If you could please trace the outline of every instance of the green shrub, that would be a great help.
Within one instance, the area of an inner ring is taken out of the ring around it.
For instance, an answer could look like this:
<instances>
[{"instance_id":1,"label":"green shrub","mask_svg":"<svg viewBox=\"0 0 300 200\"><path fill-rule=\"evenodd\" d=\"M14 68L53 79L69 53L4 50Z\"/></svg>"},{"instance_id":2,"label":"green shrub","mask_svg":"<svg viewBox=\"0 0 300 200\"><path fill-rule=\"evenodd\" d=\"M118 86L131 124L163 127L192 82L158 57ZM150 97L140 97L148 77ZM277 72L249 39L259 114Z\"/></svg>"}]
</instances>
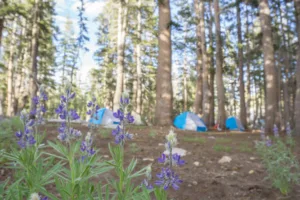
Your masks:
<instances>
[{"instance_id":1,"label":"green shrub","mask_svg":"<svg viewBox=\"0 0 300 200\"><path fill-rule=\"evenodd\" d=\"M285 195L289 193L293 184L299 183L299 165L294 155L289 147L283 142L279 139L276 139L274 143L270 146L268 146L263 142L258 143L256 146L257 151L261 157L265 166L267 170L268 174L267 179L271 180L272 184L275 188L279 189L281 193Z\"/></svg>"}]
</instances>

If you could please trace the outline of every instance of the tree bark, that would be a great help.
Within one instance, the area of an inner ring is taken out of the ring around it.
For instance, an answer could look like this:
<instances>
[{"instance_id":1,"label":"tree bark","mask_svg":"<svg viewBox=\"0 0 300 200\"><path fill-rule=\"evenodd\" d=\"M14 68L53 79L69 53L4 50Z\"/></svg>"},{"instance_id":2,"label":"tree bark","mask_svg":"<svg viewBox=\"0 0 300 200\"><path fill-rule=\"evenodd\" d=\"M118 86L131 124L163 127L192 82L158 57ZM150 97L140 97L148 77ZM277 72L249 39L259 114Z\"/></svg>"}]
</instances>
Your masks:
<instances>
[{"instance_id":1,"label":"tree bark","mask_svg":"<svg viewBox=\"0 0 300 200\"><path fill-rule=\"evenodd\" d=\"M156 77L156 100L155 117L155 121L157 125L172 125L172 112L173 108L172 107L173 102L172 79L172 65L171 34L171 26L170 28L171 16L170 4L169 0L160 0L159 3L159 46L158 65Z\"/></svg>"},{"instance_id":2,"label":"tree bark","mask_svg":"<svg viewBox=\"0 0 300 200\"><path fill-rule=\"evenodd\" d=\"M251 82L250 65L250 44L249 27L249 14L248 7L246 4L246 33L247 41L246 46L247 56L246 60L247 68L247 102L246 106L247 116L247 120L248 126L250 122L250 118L251 102ZM255 123L254 121L253 123Z\"/></svg>"},{"instance_id":3,"label":"tree bark","mask_svg":"<svg viewBox=\"0 0 300 200\"><path fill-rule=\"evenodd\" d=\"M136 107L136 113L140 115L141 114L142 94L142 73L141 54L141 30L142 32L141 25L141 5L141 1L143 0L138 0L138 14L137 19L138 23L137 32L138 43L136 48L137 52L137 69L136 67L137 73L137 90Z\"/></svg>"},{"instance_id":4,"label":"tree bark","mask_svg":"<svg viewBox=\"0 0 300 200\"><path fill-rule=\"evenodd\" d=\"M225 112L225 90L222 76L223 72L222 73L223 67L223 62L222 43L221 38L220 21L220 17L219 0L214 0L215 19L216 33L216 80L217 88L218 108L218 119L219 127L223 129L225 128L226 113Z\"/></svg>"},{"instance_id":5,"label":"tree bark","mask_svg":"<svg viewBox=\"0 0 300 200\"><path fill-rule=\"evenodd\" d=\"M212 9L212 5L210 1L208 2L209 8L209 14L210 18L209 23L209 52L208 50L209 57L210 75L210 82L209 84L211 97L210 95L210 119L209 126L213 127L215 124L215 110L214 93L214 79L215 75L214 62L214 58L213 39L213 30L212 32L213 26L213 20Z\"/></svg>"},{"instance_id":6,"label":"tree bark","mask_svg":"<svg viewBox=\"0 0 300 200\"><path fill-rule=\"evenodd\" d=\"M295 132L299 137L300 133L300 0L294 0L295 9L296 13L296 21L298 41L297 46L297 56L296 75L296 83L297 81L296 90L295 107L294 121L295 127Z\"/></svg>"},{"instance_id":7,"label":"tree bark","mask_svg":"<svg viewBox=\"0 0 300 200\"><path fill-rule=\"evenodd\" d=\"M38 88L37 75L38 73L37 64L38 50L39 46L38 42L39 34L39 28L38 24L39 20L39 0L35 0L33 15L33 19L32 36L31 43L32 47L31 54L31 79L30 86L31 106L31 110L36 109L36 105L35 104L31 99L37 95Z\"/></svg>"},{"instance_id":8,"label":"tree bark","mask_svg":"<svg viewBox=\"0 0 300 200\"><path fill-rule=\"evenodd\" d=\"M183 105L184 103L183 110L186 111L187 111L188 104L187 106L188 100L187 83L187 62L186 47L184 48L183 59L184 59L183 66ZM184 42L186 45L187 41L186 41L187 39L187 24L185 24L184 35Z\"/></svg>"},{"instance_id":9,"label":"tree bark","mask_svg":"<svg viewBox=\"0 0 300 200\"><path fill-rule=\"evenodd\" d=\"M259 12L261 24L261 27L263 35L262 41L263 45L264 61L264 66L266 86L266 93L265 124L265 129L266 133L271 133L273 126L275 122L275 116L278 111L278 106L276 90L276 74L275 65L274 52L272 36L271 22L269 5L268 4L268 0L260 0L259 5Z\"/></svg>"},{"instance_id":10,"label":"tree bark","mask_svg":"<svg viewBox=\"0 0 300 200\"><path fill-rule=\"evenodd\" d=\"M201 46L202 58L202 62L203 76L202 74L203 82L203 102L202 106L203 110L203 117L202 117L205 124L209 124L210 100L210 93L208 81L208 70L209 68L207 60L206 44L205 29L205 20L204 15L205 11L204 2L201 0L199 2L199 14L198 12L199 18L199 24L201 35Z\"/></svg>"},{"instance_id":11,"label":"tree bark","mask_svg":"<svg viewBox=\"0 0 300 200\"><path fill-rule=\"evenodd\" d=\"M120 100L123 90L124 82L124 69L125 51L126 31L127 17L127 13L128 9L126 4L127 0L120 0L120 3L118 13L118 31L117 52L117 79L116 86L113 103L113 108L115 111L120 108L119 107Z\"/></svg>"},{"instance_id":12,"label":"tree bark","mask_svg":"<svg viewBox=\"0 0 300 200\"><path fill-rule=\"evenodd\" d=\"M196 92L193 108L195 113L198 114L202 114L203 109L202 108L203 96L202 72L202 61L201 42L201 33L199 23L196 28L197 42L197 63L196 67L197 73ZM194 0L195 13L199 13L199 7L198 0ZM196 15L197 19L197 22L199 22L198 15Z\"/></svg>"},{"instance_id":13,"label":"tree bark","mask_svg":"<svg viewBox=\"0 0 300 200\"><path fill-rule=\"evenodd\" d=\"M246 129L247 127L247 116L245 98L245 89L244 82L243 57L243 47L242 36L241 21L241 17L240 5L239 0L236 1L237 15L237 25L238 43L238 59L239 77L239 84L240 102L240 118L241 122Z\"/></svg>"},{"instance_id":14,"label":"tree bark","mask_svg":"<svg viewBox=\"0 0 300 200\"><path fill-rule=\"evenodd\" d=\"M14 61L16 45L16 34L17 22L17 18L15 17L13 21L13 25L11 38L9 50L8 68L7 75L7 109L6 114L8 117L12 117L14 114L14 108L13 110L14 102L14 86L13 82L14 76Z\"/></svg>"}]
</instances>

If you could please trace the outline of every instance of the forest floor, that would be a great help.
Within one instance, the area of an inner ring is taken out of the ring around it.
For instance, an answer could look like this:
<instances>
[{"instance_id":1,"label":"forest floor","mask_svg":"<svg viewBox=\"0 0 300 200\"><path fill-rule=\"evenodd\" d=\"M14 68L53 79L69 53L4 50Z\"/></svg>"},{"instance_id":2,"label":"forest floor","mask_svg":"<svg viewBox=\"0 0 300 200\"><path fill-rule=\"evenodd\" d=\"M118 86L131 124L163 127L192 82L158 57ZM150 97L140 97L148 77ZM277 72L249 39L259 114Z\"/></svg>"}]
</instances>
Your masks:
<instances>
[{"instance_id":1,"label":"forest floor","mask_svg":"<svg viewBox=\"0 0 300 200\"><path fill-rule=\"evenodd\" d=\"M276 199L295 200L300 199L300 190L295 187L291 193L287 196L283 196L275 189L271 187L271 182L265 179L267 174L261 161L255 150L255 141L260 139L259 133L254 133L210 132L202 133L191 131L184 131L175 129L179 140L178 148L186 149L187 155L181 158L187 162L184 166L176 168L176 170L183 182L178 192L170 189L170 197L175 200L278 200ZM153 183L156 177L155 174L159 172L161 164L157 163L157 159L165 149L163 145L165 141L165 135L169 133L169 128L138 126L132 126L129 131L135 134L133 140L126 143L125 152L125 159L127 164L133 157L138 160L137 169L140 169L152 163L152 170ZM111 135L111 129L100 128L95 137L94 144L103 158L108 160L111 159L108 148L108 143L114 143L114 139ZM44 127L47 131L47 139L52 141L56 139L57 135L57 125L53 123ZM229 163L219 164L218 161L224 156L228 156L233 160ZM76 125L84 134L88 131L87 127ZM110 172L113 174L105 174L105 178L114 178L113 171ZM140 177L135 184L141 182L144 177ZM300 158L300 151L297 149L297 157ZM104 177L100 177L97 181L102 181ZM11 175L7 170L6 177ZM4 179L3 175L0 179Z\"/></svg>"}]
</instances>

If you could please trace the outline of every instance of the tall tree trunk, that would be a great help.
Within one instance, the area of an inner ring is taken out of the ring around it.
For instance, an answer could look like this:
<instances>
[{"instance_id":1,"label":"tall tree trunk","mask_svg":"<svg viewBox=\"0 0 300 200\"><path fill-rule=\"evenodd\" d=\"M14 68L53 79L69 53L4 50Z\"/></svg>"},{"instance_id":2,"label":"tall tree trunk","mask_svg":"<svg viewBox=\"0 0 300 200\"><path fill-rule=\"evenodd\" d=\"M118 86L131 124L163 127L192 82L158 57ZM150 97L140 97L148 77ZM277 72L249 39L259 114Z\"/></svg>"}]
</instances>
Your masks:
<instances>
[{"instance_id":1,"label":"tall tree trunk","mask_svg":"<svg viewBox=\"0 0 300 200\"><path fill-rule=\"evenodd\" d=\"M221 38L220 21L220 17L219 0L214 0L215 19L216 33L216 80L217 88L218 108L218 121L220 128L224 129L225 127L226 114L225 111L225 91L222 74L223 74L222 69L223 71L223 62L222 43Z\"/></svg>"},{"instance_id":2,"label":"tall tree trunk","mask_svg":"<svg viewBox=\"0 0 300 200\"><path fill-rule=\"evenodd\" d=\"M4 26L4 18L0 18L0 46L1 48L2 40L2 34Z\"/></svg>"},{"instance_id":3,"label":"tall tree trunk","mask_svg":"<svg viewBox=\"0 0 300 200\"><path fill-rule=\"evenodd\" d=\"M295 132L299 137L300 133L300 0L294 0L295 10L296 10L297 34L298 38L297 49L297 59L296 78L297 84L296 89L295 108L294 125L295 123Z\"/></svg>"},{"instance_id":4,"label":"tall tree trunk","mask_svg":"<svg viewBox=\"0 0 300 200\"><path fill-rule=\"evenodd\" d=\"M35 103L31 99L37 95L38 88L37 75L38 73L37 64L38 50L39 46L38 42L39 34L39 25L38 27L39 19L39 0L35 0L33 15L33 20L32 35L31 46L32 44L31 59L31 77L30 86L31 106L31 110L35 109L36 107Z\"/></svg>"},{"instance_id":5,"label":"tall tree trunk","mask_svg":"<svg viewBox=\"0 0 300 200\"><path fill-rule=\"evenodd\" d=\"M1 48L2 40L2 33L4 28L4 24L5 18L6 17L2 16L0 18L0 46ZM7 4L7 0L2 0L2 2L0 2L0 7L8 5Z\"/></svg>"},{"instance_id":6,"label":"tall tree trunk","mask_svg":"<svg viewBox=\"0 0 300 200\"><path fill-rule=\"evenodd\" d=\"M195 113L198 114L202 114L203 108L202 110L203 94L202 77L202 61L201 42L201 33L199 23L198 24L196 28L197 42L197 63L196 67L197 73L196 92L193 108ZM199 12L199 7L198 0L194 0L195 13L200 13ZM199 18L197 20L197 22L199 22ZM196 15L198 18L198 14Z\"/></svg>"},{"instance_id":7,"label":"tall tree trunk","mask_svg":"<svg viewBox=\"0 0 300 200\"><path fill-rule=\"evenodd\" d=\"M14 112L13 106L14 104L14 86L13 82L14 76L14 61L16 45L16 34L17 22L17 18L15 17L13 21L13 25L11 38L9 52L8 66L7 79L7 108L6 115L9 117L13 116Z\"/></svg>"},{"instance_id":8,"label":"tall tree trunk","mask_svg":"<svg viewBox=\"0 0 300 200\"><path fill-rule=\"evenodd\" d=\"M143 0L138 0L138 9L137 24L138 22L137 33L138 43L136 47L137 52L137 63L136 67L137 73L137 90L136 107L136 113L140 115L141 114L142 94L142 73L141 54L141 30L142 32L141 25L141 5L141 1Z\"/></svg>"},{"instance_id":9,"label":"tall tree trunk","mask_svg":"<svg viewBox=\"0 0 300 200\"><path fill-rule=\"evenodd\" d=\"M127 17L127 13L128 9L126 3L128 2L125 0L120 0L120 3L118 13L118 32L117 53L117 79L116 86L113 103L113 109L115 110L119 109L119 105L121 96L123 91L124 81L124 69L125 51L126 31Z\"/></svg>"},{"instance_id":10,"label":"tall tree trunk","mask_svg":"<svg viewBox=\"0 0 300 200\"><path fill-rule=\"evenodd\" d=\"M170 4L169 0L160 0L159 3L159 46L158 65L156 77L156 99L155 118L156 124L161 125L172 125L172 107L173 102L172 79L172 63L171 34L171 29L170 25L171 21L171 15Z\"/></svg>"},{"instance_id":11,"label":"tall tree trunk","mask_svg":"<svg viewBox=\"0 0 300 200\"><path fill-rule=\"evenodd\" d=\"M280 28L281 28L282 37L284 45L284 52L282 52L284 57L284 79L282 80L283 82L283 93L284 117L284 128L290 121L290 114L289 95L288 86L290 63L290 57L288 49L290 48L289 42L288 40L290 39L286 38L286 36L285 31L283 25L284 25L283 20L282 12L280 6L280 2L278 2L279 8L280 24L281 24ZM288 16L286 16L287 24L289 24L289 20Z\"/></svg>"},{"instance_id":12,"label":"tall tree trunk","mask_svg":"<svg viewBox=\"0 0 300 200\"><path fill-rule=\"evenodd\" d=\"M265 114L265 124L266 122L265 129L266 133L271 133L273 125L275 122L275 115L278 111L278 105L276 91L276 74L275 65L274 52L272 36L271 22L269 5L268 4L268 0L260 0L259 5L259 16L260 14L261 27L263 35L262 41L263 45L264 61L264 66L266 86L266 100L265 105L266 103Z\"/></svg>"},{"instance_id":13,"label":"tall tree trunk","mask_svg":"<svg viewBox=\"0 0 300 200\"><path fill-rule=\"evenodd\" d=\"M209 23L209 52L208 50L209 57L210 75L210 82L209 84L211 96L210 97L210 119L209 126L213 127L215 123L215 110L214 93L214 79L215 75L214 62L214 57L213 38L213 20L212 9L212 5L210 1L208 2L209 8L209 14L210 18Z\"/></svg>"},{"instance_id":14,"label":"tall tree trunk","mask_svg":"<svg viewBox=\"0 0 300 200\"><path fill-rule=\"evenodd\" d=\"M198 12L199 18L199 23L201 35L201 42L202 62L202 66L203 72L202 76L203 80L203 102L202 106L203 110L203 117L202 117L205 124L209 124L210 100L210 93L208 81L208 75L209 68L207 60L206 44L205 29L205 20L204 16L205 10L204 3L202 0L200 1L199 2L199 14Z\"/></svg>"},{"instance_id":15,"label":"tall tree trunk","mask_svg":"<svg viewBox=\"0 0 300 200\"><path fill-rule=\"evenodd\" d=\"M248 7L246 4L246 33L247 41L246 46L247 56L246 60L247 68L247 105L246 103L247 119L247 120L249 126L250 119L251 101L251 82L250 65L250 44L249 27L249 14Z\"/></svg>"},{"instance_id":16,"label":"tall tree trunk","mask_svg":"<svg viewBox=\"0 0 300 200\"><path fill-rule=\"evenodd\" d=\"M240 5L239 0L236 1L237 15L237 25L238 43L238 59L239 77L239 84L240 102L240 118L241 122L246 129L247 127L247 116L245 98L245 92L244 79L243 60L243 47L242 36L241 21L241 17Z\"/></svg>"},{"instance_id":17,"label":"tall tree trunk","mask_svg":"<svg viewBox=\"0 0 300 200\"><path fill-rule=\"evenodd\" d=\"M187 60L186 47L184 48L183 59L184 59L183 66L183 105L184 103L183 110L186 111L187 111L188 96L187 89ZM187 41L187 22L184 27L185 27L184 30L184 42L186 45Z\"/></svg>"}]
</instances>

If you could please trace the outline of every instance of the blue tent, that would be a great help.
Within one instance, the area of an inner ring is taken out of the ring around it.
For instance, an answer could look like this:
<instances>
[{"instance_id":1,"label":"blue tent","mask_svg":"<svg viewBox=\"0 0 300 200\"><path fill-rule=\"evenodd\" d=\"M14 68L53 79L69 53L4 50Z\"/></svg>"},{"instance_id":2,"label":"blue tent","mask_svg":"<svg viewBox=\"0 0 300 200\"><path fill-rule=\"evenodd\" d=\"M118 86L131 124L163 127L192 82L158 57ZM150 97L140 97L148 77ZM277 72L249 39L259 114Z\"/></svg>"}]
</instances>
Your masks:
<instances>
[{"instance_id":1,"label":"blue tent","mask_svg":"<svg viewBox=\"0 0 300 200\"><path fill-rule=\"evenodd\" d=\"M119 119L118 119L113 116L113 112L111 110L104 108L100 108L89 121L91 123L99 125L107 125L120 124Z\"/></svg>"},{"instance_id":2,"label":"blue tent","mask_svg":"<svg viewBox=\"0 0 300 200\"><path fill-rule=\"evenodd\" d=\"M174 121L174 126L178 128L179 129L188 130L192 130L200 132L204 132L207 131L207 128L201 118L199 117L195 114L191 112L184 112L177 116L176 117Z\"/></svg>"},{"instance_id":3,"label":"blue tent","mask_svg":"<svg viewBox=\"0 0 300 200\"><path fill-rule=\"evenodd\" d=\"M227 117L226 124L226 128L230 130L242 131L246 131L245 130L242 124L239 119L238 119L235 117L229 117L228 119Z\"/></svg>"}]
</instances>

